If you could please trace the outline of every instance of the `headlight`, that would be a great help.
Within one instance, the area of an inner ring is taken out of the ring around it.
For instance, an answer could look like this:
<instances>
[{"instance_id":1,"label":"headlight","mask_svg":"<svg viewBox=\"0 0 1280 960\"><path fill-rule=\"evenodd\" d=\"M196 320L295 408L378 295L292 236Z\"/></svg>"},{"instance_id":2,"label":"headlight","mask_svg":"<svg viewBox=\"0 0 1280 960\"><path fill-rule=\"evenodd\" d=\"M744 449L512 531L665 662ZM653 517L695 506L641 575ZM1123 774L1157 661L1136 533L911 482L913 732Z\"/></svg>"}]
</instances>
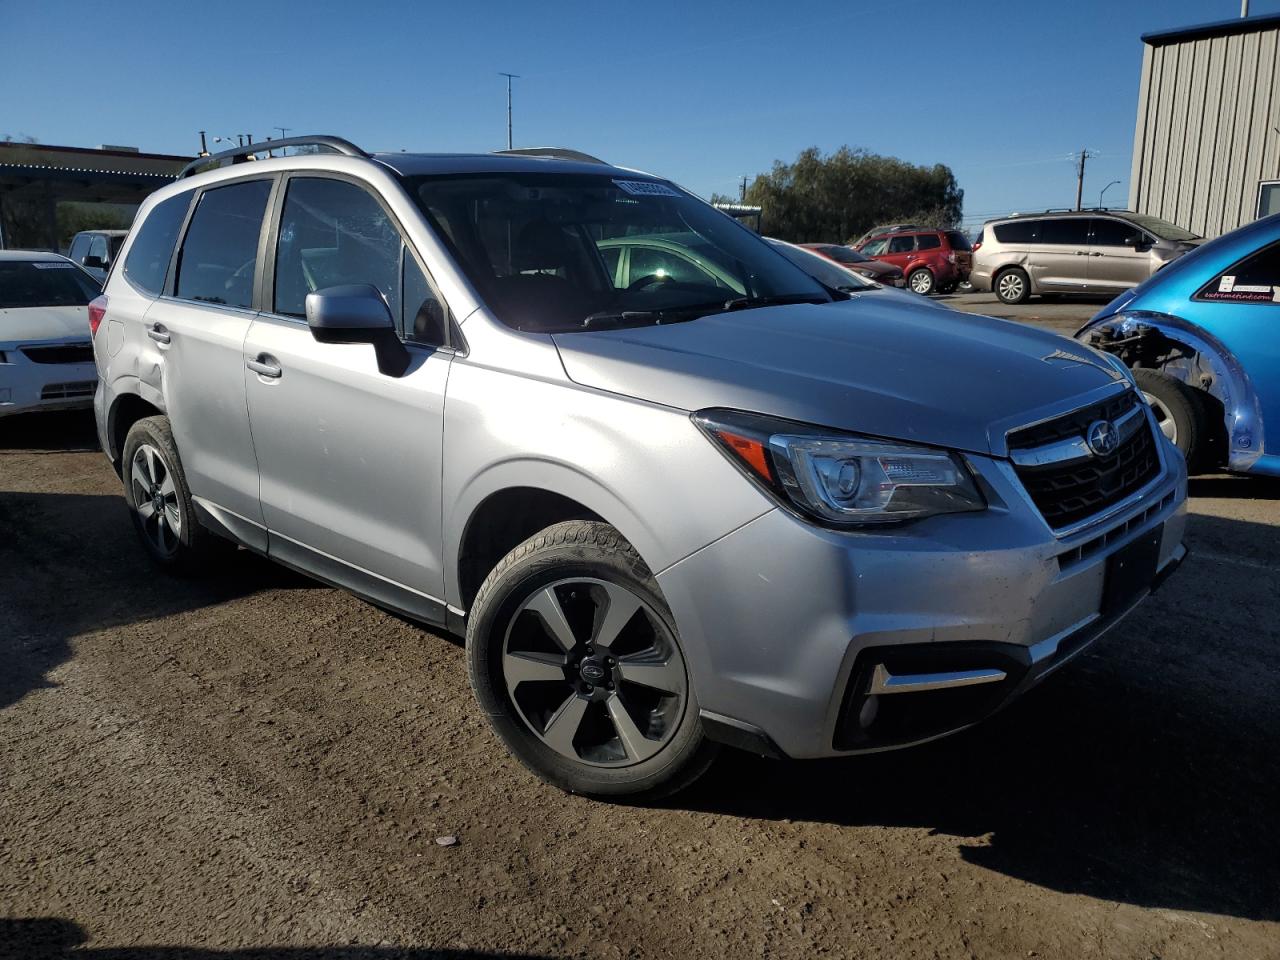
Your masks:
<instances>
[{"instance_id":1,"label":"headlight","mask_svg":"<svg viewBox=\"0 0 1280 960\"><path fill-rule=\"evenodd\" d=\"M862 276L868 278L873 278L877 275L873 272L875 271L860 269L855 271Z\"/></svg>"},{"instance_id":2,"label":"headlight","mask_svg":"<svg viewBox=\"0 0 1280 960\"><path fill-rule=\"evenodd\" d=\"M947 451L840 433L789 421L729 410L707 410L694 414L694 421L738 467L785 506L828 526L852 527L917 519L940 514L982 510L987 506L964 462Z\"/></svg>"}]
</instances>

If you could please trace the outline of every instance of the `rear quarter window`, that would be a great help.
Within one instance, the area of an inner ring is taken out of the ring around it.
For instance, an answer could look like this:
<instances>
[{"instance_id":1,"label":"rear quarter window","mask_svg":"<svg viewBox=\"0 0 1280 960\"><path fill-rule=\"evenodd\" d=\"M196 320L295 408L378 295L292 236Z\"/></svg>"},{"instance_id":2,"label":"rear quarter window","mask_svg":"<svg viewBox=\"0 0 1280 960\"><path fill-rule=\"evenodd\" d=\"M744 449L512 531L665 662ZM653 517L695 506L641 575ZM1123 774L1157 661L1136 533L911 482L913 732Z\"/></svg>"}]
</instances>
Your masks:
<instances>
[{"instance_id":1,"label":"rear quarter window","mask_svg":"<svg viewBox=\"0 0 1280 960\"><path fill-rule=\"evenodd\" d=\"M1012 244L1036 242L1038 231L1039 221L1016 221L994 225L993 230L996 240L1001 243Z\"/></svg>"},{"instance_id":2,"label":"rear quarter window","mask_svg":"<svg viewBox=\"0 0 1280 960\"><path fill-rule=\"evenodd\" d=\"M1204 301L1280 305L1280 243L1275 243L1244 258L1225 271L1219 273L1195 295L1194 299Z\"/></svg>"},{"instance_id":3,"label":"rear quarter window","mask_svg":"<svg viewBox=\"0 0 1280 960\"><path fill-rule=\"evenodd\" d=\"M179 232L191 201L192 192L186 192L167 199L157 204L137 229L137 234L124 263L124 274L133 285L149 294L158 295L163 291L165 279Z\"/></svg>"},{"instance_id":4,"label":"rear quarter window","mask_svg":"<svg viewBox=\"0 0 1280 960\"><path fill-rule=\"evenodd\" d=\"M970 251L972 248L969 239L962 233L958 231L947 231L946 236L952 250L961 251Z\"/></svg>"}]
</instances>

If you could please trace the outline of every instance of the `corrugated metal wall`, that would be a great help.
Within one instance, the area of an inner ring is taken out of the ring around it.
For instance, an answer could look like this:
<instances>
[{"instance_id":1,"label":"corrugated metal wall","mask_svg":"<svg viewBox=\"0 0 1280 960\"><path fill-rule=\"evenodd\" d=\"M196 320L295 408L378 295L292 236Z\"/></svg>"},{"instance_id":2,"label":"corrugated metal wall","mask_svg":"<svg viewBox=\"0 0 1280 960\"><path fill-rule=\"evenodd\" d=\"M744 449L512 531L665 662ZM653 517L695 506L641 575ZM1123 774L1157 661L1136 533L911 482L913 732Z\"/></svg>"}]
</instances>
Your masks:
<instances>
[{"instance_id":1,"label":"corrugated metal wall","mask_svg":"<svg viewBox=\"0 0 1280 960\"><path fill-rule=\"evenodd\" d=\"M1280 178L1280 28L1235 35L1210 37L1145 47L1144 52L1130 184L1130 209L1156 215L1211 238L1255 219L1259 181Z\"/></svg>"}]
</instances>

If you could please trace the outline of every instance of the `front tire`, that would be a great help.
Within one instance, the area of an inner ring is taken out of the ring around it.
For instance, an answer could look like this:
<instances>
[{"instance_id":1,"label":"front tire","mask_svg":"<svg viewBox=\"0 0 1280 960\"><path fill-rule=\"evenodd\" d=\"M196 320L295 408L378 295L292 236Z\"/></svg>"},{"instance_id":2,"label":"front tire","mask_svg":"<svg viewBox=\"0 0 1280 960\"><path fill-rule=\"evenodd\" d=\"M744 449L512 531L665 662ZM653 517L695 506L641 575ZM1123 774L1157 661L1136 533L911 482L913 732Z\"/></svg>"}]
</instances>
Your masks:
<instances>
[{"instance_id":1,"label":"front tire","mask_svg":"<svg viewBox=\"0 0 1280 960\"><path fill-rule=\"evenodd\" d=\"M911 290L918 294L927 296L935 291L936 285L934 274L928 268L919 268L911 272L908 278L908 285Z\"/></svg>"},{"instance_id":2,"label":"front tire","mask_svg":"<svg viewBox=\"0 0 1280 960\"><path fill-rule=\"evenodd\" d=\"M703 737L697 704L671 613L644 561L616 530L601 522L571 521L553 525L513 549L491 572L479 590L467 622L466 647L472 688L495 730L513 754L543 780L567 791L606 798L653 799L682 789L706 771L714 756L714 746Z\"/></svg>"},{"instance_id":3,"label":"front tire","mask_svg":"<svg viewBox=\"0 0 1280 960\"><path fill-rule=\"evenodd\" d=\"M1133 372L1142 394L1152 409L1161 432L1182 452L1190 470L1200 468L1207 451L1209 432L1207 412L1198 392L1179 381L1155 370L1137 367Z\"/></svg>"},{"instance_id":4,"label":"front tire","mask_svg":"<svg viewBox=\"0 0 1280 960\"><path fill-rule=\"evenodd\" d=\"M153 416L138 420L129 430L123 446L122 471L125 498L136 531L149 557L161 568L173 573L186 574L202 570L222 542L201 526L197 518L167 416Z\"/></svg>"}]
</instances>

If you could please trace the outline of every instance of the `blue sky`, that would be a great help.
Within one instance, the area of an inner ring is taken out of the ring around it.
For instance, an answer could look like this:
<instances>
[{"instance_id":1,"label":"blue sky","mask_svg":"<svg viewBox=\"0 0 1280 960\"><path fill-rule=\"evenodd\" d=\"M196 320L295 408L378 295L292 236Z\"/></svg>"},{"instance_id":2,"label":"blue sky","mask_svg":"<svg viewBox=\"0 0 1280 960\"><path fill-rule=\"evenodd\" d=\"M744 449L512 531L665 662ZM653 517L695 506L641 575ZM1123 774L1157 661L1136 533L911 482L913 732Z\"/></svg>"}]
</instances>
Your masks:
<instances>
[{"instance_id":1,"label":"blue sky","mask_svg":"<svg viewBox=\"0 0 1280 960\"><path fill-rule=\"evenodd\" d=\"M700 194L735 193L740 175L761 172L812 144L829 151L845 143L923 164L949 164L966 193L966 220L1073 203L1075 182L1069 155L1083 146L1099 154L1086 167L1086 203L1111 180L1107 203L1125 203L1144 32L1237 16L1239 0L1107 0L910 3L783 4L750 2L538 3L228 0L210 3L56 0L0 0L0 89L6 90L0 133L68 145L128 144L156 152L193 153L199 128L216 134L276 134L274 126L344 135L367 149L470 151L505 147L505 82L497 71L515 72L515 144L567 144L622 164L669 176ZM1280 0L1251 0L1253 14L1280 13Z\"/></svg>"}]
</instances>

